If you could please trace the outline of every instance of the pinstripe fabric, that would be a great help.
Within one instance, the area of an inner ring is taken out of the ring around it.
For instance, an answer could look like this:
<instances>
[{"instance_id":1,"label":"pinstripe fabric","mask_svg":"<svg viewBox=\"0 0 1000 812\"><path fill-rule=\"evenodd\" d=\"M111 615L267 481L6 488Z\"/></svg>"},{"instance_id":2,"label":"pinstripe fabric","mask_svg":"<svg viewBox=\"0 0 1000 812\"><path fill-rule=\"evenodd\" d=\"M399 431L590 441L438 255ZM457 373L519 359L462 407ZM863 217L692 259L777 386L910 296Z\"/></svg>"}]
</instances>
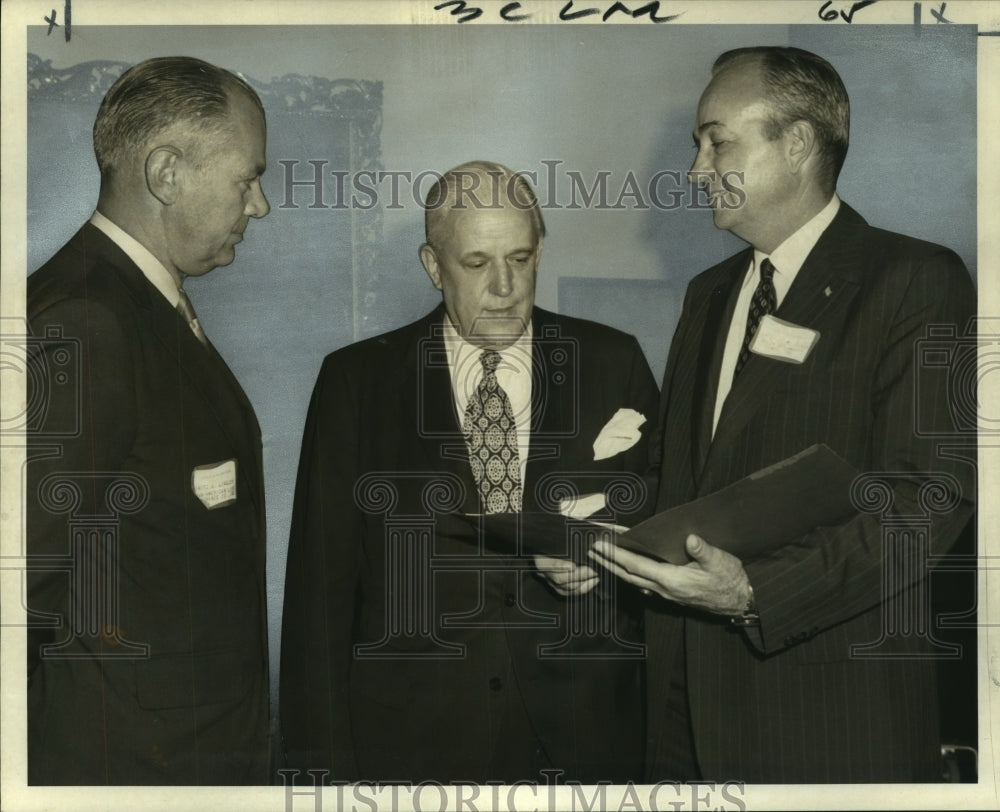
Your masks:
<instances>
[{"instance_id":1,"label":"pinstripe fabric","mask_svg":"<svg viewBox=\"0 0 1000 812\"><path fill-rule=\"evenodd\" d=\"M916 405L923 424L946 433L952 427L944 378L921 375L915 362L916 342L925 336L927 324L955 324L960 334L975 311L975 292L962 262L948 249L872 228L845 204L814 249L775 316L820 331L820 341L801 366L752 355L725 401L714 440L710 433L721 352L739 278L750 260L749 249L696 277L690 285L669 358L661 398L662 473L659 509L711 492L816 443L824 442L864 472L892 472L895 515L920 513L917 494L923 472L945 472L958 478L961 500L957 509L932 519L931 552L946 552L971 515L974 490L973 465L939 457L934 437L918 436L913 428ZM760 630L736 631L725 621L661 606L647 614L650 735L648 746L650 780L670 779L657 765L669 732L657 722L663 710L656 687L666 677L684 622L689 692L698 761L705 779L780 782L932 781L937 775L937 720L933 661L913 658L852 659L850 646L879 640L882 628L883 530L878 515L860 514L839 527L820 528L746 567L762 617ZM887 641L887 651L911 655L925 650L919 640Z\"/></svg>"},{"instance_id":2,"label":"pinstripe fabric","mask_svg":"<svg viewBox=\"0 0 1000 812\"><path fill-rule=\"evenodd\" d=\"M222 785L267 783L269 758L264 485L260 428L253 407L227 365L210 344L207 350L121 247L89 222L28 280L27 314L42 369L61 370L59 355L70 348L82 374L65 385L33 392L46 400L48 426L79 421L77 435L60 439L60 454L43 453L54 441L44 433L30 435L26 477L27 551L34 561L65 555L82 519L102 522L93 564L99 579L82 584L53 569L28 571L28 608L58 619L62 627L34 624L28 631L28 763L30 784L91 785ZM107 639L69 633L90 586L107 587L117 583L115 625L126 640L148 645L149 656L128 659L108 657ZM209 511L191 486L194 467L233 459L237 478L234 503ZM55 513L38 487L50 477L87 493L77 513ZM136 483L136 513L117 508L113 490L140 481L150 497L143 506ZM41 656L41 645L70 643L58 656Z\"/></svg>"}]
</instances>

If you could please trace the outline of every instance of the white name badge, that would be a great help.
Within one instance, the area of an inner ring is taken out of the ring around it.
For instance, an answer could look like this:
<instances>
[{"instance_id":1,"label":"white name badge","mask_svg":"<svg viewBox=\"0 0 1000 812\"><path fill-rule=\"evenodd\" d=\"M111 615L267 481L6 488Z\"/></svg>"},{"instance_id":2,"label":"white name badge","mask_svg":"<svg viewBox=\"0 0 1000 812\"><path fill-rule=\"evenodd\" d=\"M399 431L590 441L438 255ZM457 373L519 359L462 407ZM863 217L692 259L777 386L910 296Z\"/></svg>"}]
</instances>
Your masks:
<instances>
[{"instance_id":1,"label":"white name badge","mask_svg":"<svg viewBox=\"0 0 1000 812\"><path fill-rule=\"evenodd\" d=\"M235 458L220 463L196 466L192 472L192 490L206 508L213 509L228 505L236 501L236 479L237 471Z\"/></svg>"},{"instance_id":2,"label":"white name badge","mask_svg":"<svg viewBox=\"0 0 1000 812\"><path fill-rule=\"evenodd\" d=\"M756 354L774 359L797 364L803 363L821 336L818 331L787 322L770 315L765 315L762 319L757 331L750 345L749 349Z\"/></svg>"}]
</instances>

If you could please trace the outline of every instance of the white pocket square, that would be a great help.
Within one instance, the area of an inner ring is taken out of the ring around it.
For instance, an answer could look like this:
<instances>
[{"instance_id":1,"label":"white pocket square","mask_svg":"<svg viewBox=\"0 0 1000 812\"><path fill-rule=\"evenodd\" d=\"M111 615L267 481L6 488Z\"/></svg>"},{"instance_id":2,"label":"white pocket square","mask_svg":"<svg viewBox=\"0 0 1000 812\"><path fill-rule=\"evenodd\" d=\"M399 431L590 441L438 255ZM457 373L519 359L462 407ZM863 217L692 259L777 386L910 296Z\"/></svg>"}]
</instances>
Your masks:
<instances>
[{"instance_id":1,"label":"white pocket square","mask_svg":"<svg viewBox=\"0 0 1000 812\"><path fill-rule=\"evenodd\" d=\"M582 496L570 497L561 500L559 507L560 514L572 519L582 520L599 511L604 509L607 501L603 492L599 492Z\"/></svg>"},{"instance_id":2,"label":"white pocket square","mask_svg":"<svg viewBox=\"0 0 1000 812\"><path fill-rule=\"evenodd\" d=\"M640 439L641 435L639 429L646 421L645 416L635 410L623 408L618 410L608 423L603 427L593 445L595 461L609 458L630 448Z\"/></svg>"}]
</instances>

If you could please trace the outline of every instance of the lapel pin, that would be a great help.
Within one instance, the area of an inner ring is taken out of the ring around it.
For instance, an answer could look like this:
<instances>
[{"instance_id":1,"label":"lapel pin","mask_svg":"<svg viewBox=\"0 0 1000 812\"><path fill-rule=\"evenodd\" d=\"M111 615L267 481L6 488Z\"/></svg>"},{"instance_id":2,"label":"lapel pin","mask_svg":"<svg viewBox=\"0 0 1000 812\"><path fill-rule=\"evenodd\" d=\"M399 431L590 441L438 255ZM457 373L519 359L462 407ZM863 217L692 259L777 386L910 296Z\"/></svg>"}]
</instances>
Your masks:
<instances>
[{"instance_id":1,"label":"lapel pin","mask_svg":"<svg viewBox=\"0 0 1000 812\"><path fill-rule=\"evenodd\" d=\"M824 289L824 293L826 297L830 297L832 293L832 289L828 286Z\"/></svg>"}]
</instances>

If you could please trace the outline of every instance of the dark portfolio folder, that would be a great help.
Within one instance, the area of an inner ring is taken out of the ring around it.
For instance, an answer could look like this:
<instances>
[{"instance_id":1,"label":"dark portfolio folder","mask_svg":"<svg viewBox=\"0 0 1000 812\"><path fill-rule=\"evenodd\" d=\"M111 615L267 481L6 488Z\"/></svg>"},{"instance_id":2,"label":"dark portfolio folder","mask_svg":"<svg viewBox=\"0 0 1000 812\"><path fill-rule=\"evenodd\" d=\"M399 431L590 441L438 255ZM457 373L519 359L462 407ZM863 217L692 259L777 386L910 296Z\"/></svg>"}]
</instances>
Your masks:
<instances>
[{"instance_id":1,"label":"dark portfolio folder","mask_svg":"<svg viewBox=\"0 0 1000 812\"><path fill-rule=\"evenodd\" d=\"M685 550L685 538L692 533L748 562L789 543L817 527L840 524L857 512L851 500L851 487L859 472L826 445L817 444L699 499L663 511L626 530L614 532L613 539L620 546L670 563L683 564L689 560ZM586 561L586 550L597 536L606 534L608 527L596 519L573 519L557 514L531 512L527 513L463 516L463 520L479 526L486 544L499 552L541 554Z\"/></svg>"}]
</instances>

